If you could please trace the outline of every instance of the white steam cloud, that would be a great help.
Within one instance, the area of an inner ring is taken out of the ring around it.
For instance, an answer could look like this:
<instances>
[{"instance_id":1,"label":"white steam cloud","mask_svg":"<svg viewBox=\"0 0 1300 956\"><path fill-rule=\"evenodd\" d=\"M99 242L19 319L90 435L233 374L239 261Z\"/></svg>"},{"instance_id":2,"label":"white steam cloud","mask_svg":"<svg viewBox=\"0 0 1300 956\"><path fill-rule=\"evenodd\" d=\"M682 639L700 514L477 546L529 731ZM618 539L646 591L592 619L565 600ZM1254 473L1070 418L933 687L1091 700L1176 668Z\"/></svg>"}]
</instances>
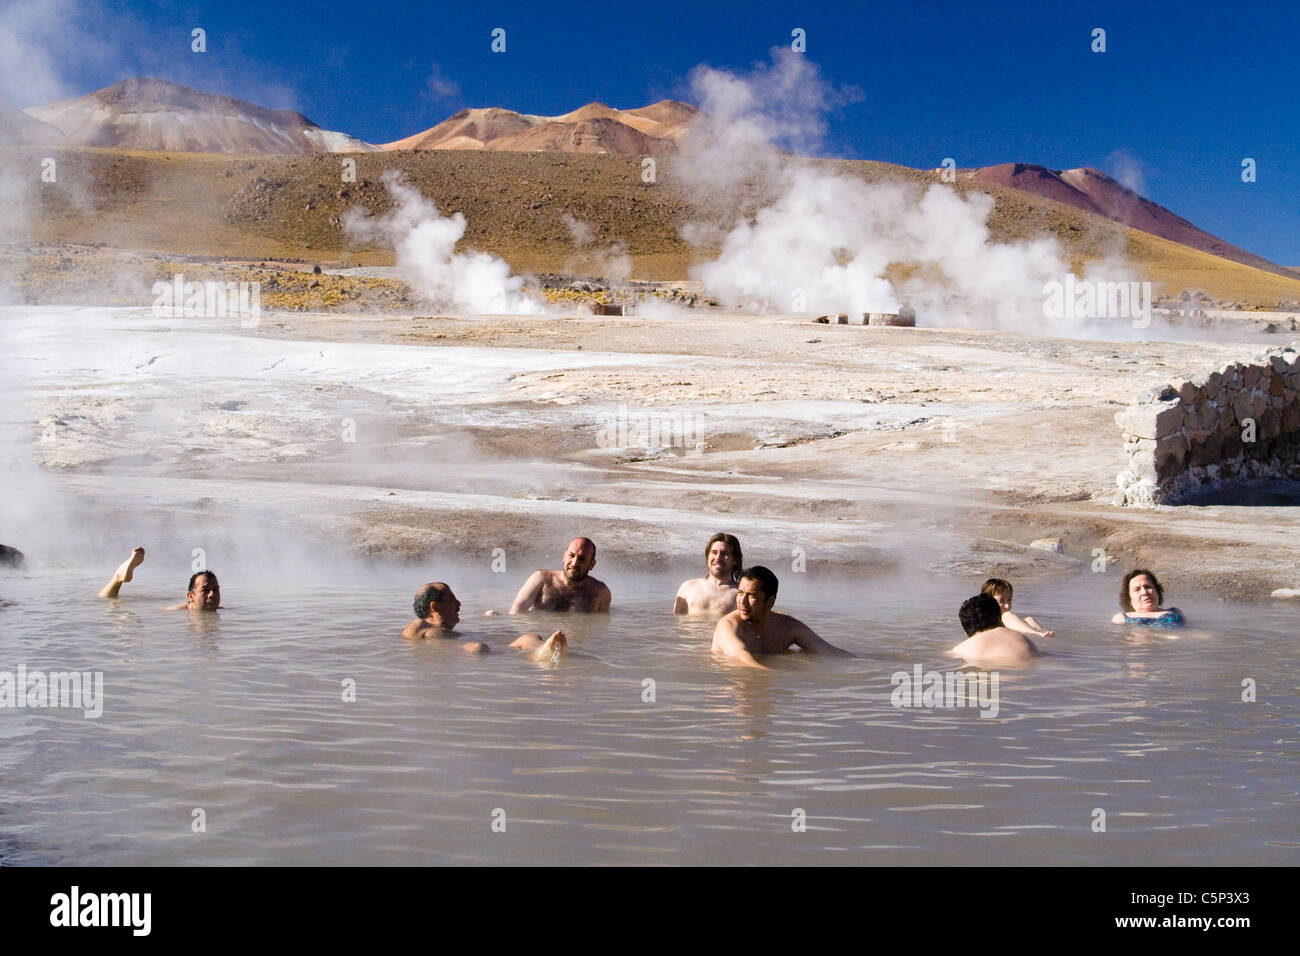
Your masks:
<instances>
[{"instance_id":1,"label":"white steam cloud","mask_svg":"<svg viewBox=\"0 0 1300 956\"><path fill-rule=\"evenodd\" d=\"M723 235L715 224L694 223L682 234L695 245L720 245L718 257L691 270L708 295L736 309L812 313L896 312L902 303L915 307L922 322L992 326L1044 333L1045 329L1043 285L1062 280L1070 271L1058 242L1050 237L1015 243L993 242L987 221L995 203L989 195L973 191L965 198L951 184L937 183L929 186L869 183L848 172L794 156L786 148L808 154L817 148L824 134L826 113L861 94L830 88L810 61L789 51L776 50L771 63L744 77L700 66L691 77L704 117L696 134L686 141L678 169L695 201L732 212Z\"/></svg>"},{"instance_id":2,"label":"white steam cloud","mask_svg":"<svg viewBox=\"0 0 1300 956\"><path fill-rule=\"evenodd\" d=\"M500 258L481 251L457 253L455 247L466 231L466 219L459 211L449 218L441 215L435 204L403 180L399 172L390 169L381 177L397 203L395 210L382 217L368 217L359 209L350 210L343 223L347 236L360 240L375 240L391 243L397 255L397 268L415 293L439 310L475 314L541 314L541 305L523 293L524 278L512 275L508 264Z\"/></svg>"}]
</instances>

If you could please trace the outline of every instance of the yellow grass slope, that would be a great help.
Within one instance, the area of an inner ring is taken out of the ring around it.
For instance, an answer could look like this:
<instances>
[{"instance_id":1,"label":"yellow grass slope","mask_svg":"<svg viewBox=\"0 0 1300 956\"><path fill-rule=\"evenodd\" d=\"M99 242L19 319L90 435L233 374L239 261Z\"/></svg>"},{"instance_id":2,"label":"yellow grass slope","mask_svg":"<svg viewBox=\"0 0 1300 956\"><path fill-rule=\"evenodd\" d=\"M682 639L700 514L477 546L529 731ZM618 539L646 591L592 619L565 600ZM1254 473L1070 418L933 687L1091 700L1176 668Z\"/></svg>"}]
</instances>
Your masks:
<instances>
[{"instance_id":1,"label":"yellow grass slope","mask_svg":"<svg viewBox=\"0 0 1300 956\"><path fill-rule=\"evenodd\" d=\"M695 250L680 237L681 226L706 215L690 197L673 187L672 157L661 160L658 184L642 183L638 158L605 155L477 151L383 152L354 154L357 182L343 182L340 156L251 157L97 149L0 148L0 175L33 184L11 196L9 246L33 242L91 245L197 256L388 264L392 252L378 247L358 248L344 237L342 218L351 207L384 213L393 203L380 178L387 169L398 170L445 214L461 212L469 223L462 245L502 255L517 271L597 271L603 255L617 245L631 259L634 278L684 279L691 264L711 250ZM1185 289L1202 291L1216 299L1257 309L1300 298L1300 281L1239 264L1128 228L1063 204L1006 187L957 183L954 188L987 192L996 200L988 225L994 239L1007 242L1049 233L1063 243L1076 268L1088 261L1125 256L1162 293L1174 296ZM926 186L936 180L932 173L876 162L819 161L866 180ZM31 173L47 154L58 159L58 183L39 183ZM762 189L755 186L746 196L723 197L732 210L762 202ZM591 242L577 244L566 222L571 216L590 226Z\"/></svg>"}]
</instances>

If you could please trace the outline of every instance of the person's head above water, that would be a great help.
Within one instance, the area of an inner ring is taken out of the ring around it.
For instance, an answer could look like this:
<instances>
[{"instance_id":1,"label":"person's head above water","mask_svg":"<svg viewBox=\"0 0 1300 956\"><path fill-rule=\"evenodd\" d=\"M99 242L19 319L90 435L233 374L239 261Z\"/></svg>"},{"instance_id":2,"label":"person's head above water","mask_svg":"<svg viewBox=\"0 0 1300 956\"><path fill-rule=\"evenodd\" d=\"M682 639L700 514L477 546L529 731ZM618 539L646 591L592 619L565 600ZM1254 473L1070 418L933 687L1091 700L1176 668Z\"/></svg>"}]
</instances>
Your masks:
<instances>
[{"instance_id":1,"label":"person's head above water","mask_svg":"<svg viewBox=\"0 0 1300 956\"><path fill-rule=\"evenodd\" d=\"M982 593L966 600L959 608L959 618L964 631L969 638L977 633L1002 626L1002 610L997 600L989 593Z\"/></svg>"},{"instance_id":2,"label":"person's head above water","mask_svg":"<svg viewBox=\"0 0 1300 956\"><path fill-rule=\"evenodd\" d=\"M740 543L734 535L718 531L708 539L705 552L706 564L710 576L734 583L737 574L743 566L743 555Z\"/></svg>"},{"instance_id":3,"label":"person's head above water","mask_svg":"<svg viewBox=\"0 0 1300 956\"><path fill-rule=\"evenodd\" d=\"M431 621L435 626L452 629L459 620L459 612L461 604L448 585L442 582L432 582L422 586L416 593L413 603L413 610L417 619Z\"/></svg>"},{"instance_id":4,"label":"person's head above water","mask_svg":"<svg viewBox=\"0 0 1300 956\"><path fill-rule=\"evenodd\" d=\"M737 609L742 620L754 620L760 623L765 620L775 601L779 583L775 574L764 566L755 566L742 570L739 575L737 602Z\"/></svg>"},{"instance_id":5,"label":"person's head above water","mask_svg":"<svg viewBox=\"0 0 1300 956\"><path fill-rule=\"evenodd\" d=\"M1158 610L1163 604L1163 589L1153 573L1145 569L1135 569L1126 574L1122 581L1119 598L1120 608L1126 612L1148 612Z\"/></svg>"},{"instance_id":6,"label":"person's head above water","mask_svg":"<svg viewBox=\"0 0 1300 956\"><path fill-rule=\"evenodd\" d=\"M563 562L563 573L570 582L579 582L586 578L596 563L596 546L589 538L580 537L572 540L567 547Z\"/></svg>"},{"instance_id":7,"label":"person's head above water","mask_svg":"<svg viewBox=\"0 0 1300 956\"><path fill-rule=\"evenodd\" d=\"M214 611L220 607L220 587L215 574L210 569L192 574L187 589L187 608L191 610Z\"/></svg>"},{"instance_id":8,"label":"person's head above water","mask_svg":"<svg viewBox=\"0 0 1300 956\"><path fill-rule=\"evenodd\" d=\"M981 593L992 596L998 603L1003 612L1009 611L1012 605L1013 591L1012 585L1004 579L990 578L983 585Z\"/></svg>"}]
</instances>

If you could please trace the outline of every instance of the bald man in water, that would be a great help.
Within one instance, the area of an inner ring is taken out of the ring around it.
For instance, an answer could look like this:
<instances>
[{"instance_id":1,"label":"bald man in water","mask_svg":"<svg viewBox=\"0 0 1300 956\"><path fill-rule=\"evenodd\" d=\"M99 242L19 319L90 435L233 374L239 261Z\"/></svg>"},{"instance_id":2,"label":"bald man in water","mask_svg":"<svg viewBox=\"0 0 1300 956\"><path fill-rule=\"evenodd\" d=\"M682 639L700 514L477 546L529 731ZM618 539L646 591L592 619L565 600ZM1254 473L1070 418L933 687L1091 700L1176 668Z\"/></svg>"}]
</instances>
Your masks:
<instances>
[{"instance_id":1,"label":"bald man in water","mask_svg":"<svg viewBox=\"0 0 1300 956\"><path fill-rule=\"evenodd\" d=\"M442 582L431 582L418 589L413 602L413 608L416 618L409 623L402 633L402 637L410 641L433 639L455 639L454 628L459 621L461 604L448 585ZM511 643L509 647L528 653L533 660L544 661L567 650L567 639L563 631L556 631L547 640L535 633L524 634ZM489 652L489 646L481 641L469 640L459 645L466 653L481 654Z\"/></svg>"},{"instance_id":2,"label":"bald man in water","mask_svg":"<svg viewBox=\"0 0 1300 956\"><path fill-rule=\"evenodd\" d=\"M822 639L805 624L793 617L772 610L776 598L778 581L774 573L762 566L755 566L741 571L738 587L737 609L720 619L715 628L712 645L712 653L725 662L760 669L769 669L757 660L757 655L782 653L797 645L803 653L820 653L849 657L853 655Z\"/></svg>"},{"instance_id":3,"label":"bald man in water","mask_svg":"<svg viewBox=\"0 0 1300 956\"><path fill-rule=\"evenodd\" d=\"M589 538L579 537L570 542L566 550L562 570L538 570L531 575L517 594L510 610L511 615L532 610L591 612L609 612L612 597L608 586L588 575L596 563L596 546Z\"/></svg>"}]
</instances>

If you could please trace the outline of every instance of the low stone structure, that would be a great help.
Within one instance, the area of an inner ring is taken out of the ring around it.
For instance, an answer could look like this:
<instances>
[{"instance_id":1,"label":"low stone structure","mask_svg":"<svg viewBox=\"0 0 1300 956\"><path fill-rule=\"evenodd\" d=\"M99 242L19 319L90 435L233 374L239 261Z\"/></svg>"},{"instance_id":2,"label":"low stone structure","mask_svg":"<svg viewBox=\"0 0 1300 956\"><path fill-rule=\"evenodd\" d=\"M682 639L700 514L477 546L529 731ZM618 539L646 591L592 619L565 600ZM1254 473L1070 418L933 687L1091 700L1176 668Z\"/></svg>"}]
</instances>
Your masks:
<instances>
[{"instance_id":1,"label":"low stone structure","mask_svg":"<svg viewBox=\"0 0 1300 956\"><path fill-rule=\"evenodd\" d=\"M902 305L898 313L860 313L861 317L860 325L868 326L916 327L916 317L915 310L910 306ZM840 325L859 324L857 320L850 321L850 313L839 313L835 316L834 323ZM831 318L828 314L811 319L814 324L831 324Z\"/></svg>"},{"instance_id":2,"label":"low stone structure","mask_svg":"<svg viewBox=\"0 0 1300 956\"><path fill-rule=\"evenodd\" d=\"M863 325L880 326L915 327L917 322L915 312L910 306L902 305L897 313L864 313L863 320Z\"/></svg>"},{"instance_id":3,"label":"low stone structure","mask_svg":"<svg viewBox=\"0 0 1300 956\"><path fill-rule=\"evenodd\" d=\"M1115 416L1123 434L1130 467L1117 477L1122 505L1177 504L1191 494L1227 483L1273 479L1300 480L1300 388L1299 343L1266 350L1255 362L1230 364L1144 393L1136 403Z\"/></svg>"}]
</instances>

